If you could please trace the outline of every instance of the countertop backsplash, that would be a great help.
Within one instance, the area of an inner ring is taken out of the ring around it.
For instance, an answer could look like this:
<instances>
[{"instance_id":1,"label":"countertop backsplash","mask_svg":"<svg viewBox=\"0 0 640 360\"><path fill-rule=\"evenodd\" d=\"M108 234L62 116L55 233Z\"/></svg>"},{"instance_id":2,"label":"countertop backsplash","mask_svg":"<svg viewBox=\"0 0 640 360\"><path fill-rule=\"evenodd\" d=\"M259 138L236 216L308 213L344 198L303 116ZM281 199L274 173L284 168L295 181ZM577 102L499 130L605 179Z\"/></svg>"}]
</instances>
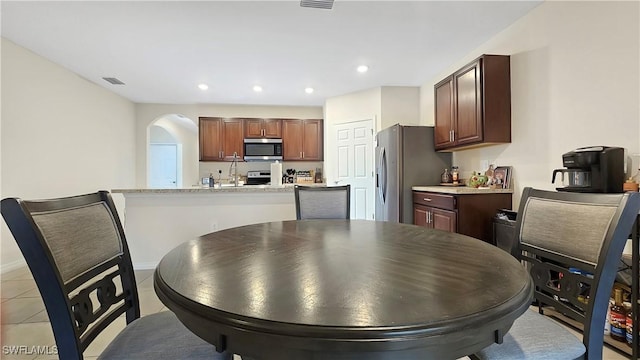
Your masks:
<instances>
[{"instance_id":1,"label":"countertop backsplash","mask_svg":"<svg viewBox=\"0 0 640 360\"><path fill-rule=\"evenodd\" d=\"M232 162L228 162L199 162L199 173L200 177L194 181L194 185L199 183L201 178L208 177L210 173L213 173L214 179L218 180L219 175L223 182L229 181L230 167L231 169ZM238 161L237 166L237 171L240 176L246 177L248 171L258 171L262 170L266 171L270 171L270 166L271 162L259 162L255 161L251 162ZM283 173L286 169L305 170L303 171L314 170L317 168L324 169L323 162L295 161L284 161L282 164ZM218 170L222 170L222 174L219 174Z\"/></svg>"}]
</instances>

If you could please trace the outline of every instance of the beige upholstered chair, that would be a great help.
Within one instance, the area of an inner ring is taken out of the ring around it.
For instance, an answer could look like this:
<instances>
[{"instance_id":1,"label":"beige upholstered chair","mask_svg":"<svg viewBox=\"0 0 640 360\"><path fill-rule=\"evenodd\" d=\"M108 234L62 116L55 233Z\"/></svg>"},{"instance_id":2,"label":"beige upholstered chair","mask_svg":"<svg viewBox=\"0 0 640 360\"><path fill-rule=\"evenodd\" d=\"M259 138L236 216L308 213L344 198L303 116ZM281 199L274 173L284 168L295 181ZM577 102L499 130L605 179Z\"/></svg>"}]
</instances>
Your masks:
<instances>
[{"instance_id":1,"label":"beige upholstered chair","mask_svg":"<svg viewBox=\"0 0 640 360\"><path fill-rule=\"evenodd\" d=\"M516 233L521 259L529 263L531 275L535 284L534 298L541 304L553 306L555 310L582 323L584 327L583 341L549 318L534 311L528 311L516 320L501 344L494 344L472 356L481 360L510 359L547 359L551 360L574 359L602 359L603 331L611 291L623 249L640 211L640 193L610 194L588 194L544 191L527 188L523 192L516 225Z\"/></svg>"},{"instance_id":2,"label":"beige upholstered chair","mask_svg":"<svg viewBox=\"0 0 640 360\"><path fill-rule=\"evenodd\" d=\"M121 315L125 313L127 325L106 348L98 359L228 359L231 355L217 353L215 347L198 338L179 322L173 313L167 311L140 317L139 299L132 265L124 233L112 200L108 192L102 192L66 198L37 201L25 201L15 198L2 199L1 212L25 258L44 301L53 331L60 359L82 359L84 351L103 330Z\"/></svg>"},{"instance_id":3,"label":"beige upholstered chair","mask_svg":"<svg viewBox=\"0 0 640 360\"><path fill-rule=\"evenodd\" d=\"M295 194L296 214L298 220L305 219L350 219L350 185L331 187L312 187L296 185L294 190Z\"/></svg>"}]
</instances>

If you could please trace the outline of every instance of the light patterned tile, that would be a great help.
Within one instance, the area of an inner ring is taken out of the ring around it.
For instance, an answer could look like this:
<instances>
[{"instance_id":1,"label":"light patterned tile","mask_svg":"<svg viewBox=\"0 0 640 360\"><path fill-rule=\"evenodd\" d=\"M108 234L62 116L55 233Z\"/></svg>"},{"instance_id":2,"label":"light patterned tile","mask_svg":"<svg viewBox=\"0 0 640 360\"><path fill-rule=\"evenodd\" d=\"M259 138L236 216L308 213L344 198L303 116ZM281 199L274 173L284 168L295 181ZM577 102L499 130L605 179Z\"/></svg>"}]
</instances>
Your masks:
<instances>
[{"instance_id":1,"label":"light patterned tile","mask_svg":"<svg viewBox=\"0 0 640 360\"><path fill-rule=\"evenodd\" d=\"M144 315L152 314L161 311L164 305L158 298L154 290L143 290L138 292L140 302L140 306L141 314Z\"/></svg>"},{"instance_id":2,"label":"light patterned tile","mask_svg":"<svg viewBox=\"0 0 640 360\"><path fill-rule=\"evenodd\" d=\"M146 270L136 270L135 273L136 282L139 284L145 280L153 276L154 269L150 269Z\"/></svg>"},{"instance_id":3,"label":"light patterned tile","mask_svg":"<svg viewBox=\"0 0 640 360\"><path fill-rule=\"evenodd\" d=\"M33 280L33 277L28 267L26 266L20 268L1 275L1 279L2 281L9 280L29 280L29 279Z\"/></svg>"},{"instance_id":4,"label":"light patterned tile","mask_svg":"<svg viewBox=\"0 0 640 360\"><path fill-rule=\"evenodd\" d=\"M19 350L20 354L3 354L2 359L34 359L38 354L33 347L38 347L46 353L54 353L55 349L53 347L55 342L52 330L49 323L33 323L29 324L22 324L2 325L1 335L3 347L10 346L16 349L23 347Z\"/></svg>"},{"instance_id":5,"label":"light patterned tile","mask_svg":"<svg viewBox=\"0 0 640 360\"><path fill-rule=\"evenodd\" d=\"M32 290L36 289L37 292L35 281L31 279L32 280L3 280L0 284L0 289L1 297L5 299L13 298Z\"/></svg>"},{"instance_id":6,"label":"light patterned tile","mask_svg":"<svg viewBox=\"0 0 640 360\"><path fill-rule=\"evenodd\" d=\"M38 288L37 287L17 296L17 298L41 298L41 295Z\"/></svg>"},{"instance_id":7,"label":"light patterned tile","mask_svg":"<svg viewBox=\"0 0 640 360\"><path fill-rule=\"evenodd\" d=\"M44 304L40 298L14 298L3 302L1 307L2 315L1 324L19 324L33 316L44 310Z\"/></svg>"},{"instance_id":8,"label":"light patterned tile","mask_svg":"<svg viewBox=\"0 0 640 360\"><path fill-rule=\"evenodd\" d=\"M31 323L48 322L50 321L46 310L44 310L27 319L22 323Z\"/></svg>"},{"instance_id":9,"label":"light patterned tile","mask_svg":"<svg viewBox=\"0 0 640 360\"><path fill-rule=\"evenodd\" d=\"M153 280L153 276L151 276L146 279L140 282L137 287L139 291L149 290L153 290L154 289Z\"/></svg>"}]
</instances>

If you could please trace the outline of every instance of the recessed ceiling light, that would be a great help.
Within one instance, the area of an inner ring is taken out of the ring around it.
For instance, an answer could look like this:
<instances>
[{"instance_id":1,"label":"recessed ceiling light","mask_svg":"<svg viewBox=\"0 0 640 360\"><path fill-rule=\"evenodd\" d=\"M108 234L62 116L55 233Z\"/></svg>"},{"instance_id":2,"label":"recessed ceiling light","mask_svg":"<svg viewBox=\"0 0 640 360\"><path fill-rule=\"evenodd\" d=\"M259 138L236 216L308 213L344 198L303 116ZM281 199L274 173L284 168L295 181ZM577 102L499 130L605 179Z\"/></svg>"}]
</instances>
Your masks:
<instances>
[{"instance_id":1,"label":"recessed ceiling light","mask_svg":"<svg viewBox=\"0 0 640 360\"><path fill-rule=\"evenodd\" d=\"M314 92L314 89L310 87L306 87L308 88L305 88L305 92L308 94L310 94Z\"/></svg>"},{"instance_id":2,"label":"recessed ceiling light","mask_svg":"<svg viewBox=\"0 0 640 360\"><path fill-rule=\"evenodd\" d=\"M263 90L261 86L255 85L254 87L253 85L253 90L256 92L262 92L262 90Z\"/></svg>"},{"instance_id":3,"label":"recessed ceiling light","mask_svg":"<svg viewBox=\"0 0 640 360\"><path fill-rule=\"evenodd\" d=\"M199 89L203 90L203 91L208 89L208 85L203 83L201 84L199 84L198 87Z\"/></svg>"},{"instance_id":4,"label":"recessed ceiling light","mask_svg":"<svg viewBox=\"0 0 640 360\"><path fill-rule=\"evenodd\" d=\"M366 65L361 65L357 67L357 71L361 73L364 73L368 71L369 67Z\"/></svg>"}]
</instances>

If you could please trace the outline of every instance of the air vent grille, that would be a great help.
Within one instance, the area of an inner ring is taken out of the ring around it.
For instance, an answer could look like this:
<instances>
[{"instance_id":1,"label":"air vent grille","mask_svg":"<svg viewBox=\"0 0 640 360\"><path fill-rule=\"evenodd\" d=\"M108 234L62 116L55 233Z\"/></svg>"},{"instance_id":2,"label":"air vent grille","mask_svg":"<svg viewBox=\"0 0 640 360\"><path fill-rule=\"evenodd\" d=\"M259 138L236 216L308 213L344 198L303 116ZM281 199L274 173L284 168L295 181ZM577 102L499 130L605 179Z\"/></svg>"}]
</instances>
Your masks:
<instances>
[{"instance_id":1,"label":"air vent grille","mask_svg":"<svg viewBox=\"0 0 640 360\"><path fill-rule=\"evenodd\" d=\"M332 9L333 4L335 0L301 0L300 2L300 6L303 7L317 8L324 9Z\"/></svg>"},{"instance_id":2,"label":"air vent grille","mask_svg":"<svg viewBox=\"0 0 640 360\"><path fill-rule=\"evenodd\" d=\"M103 77L102 79L114 85L125 85L125 83L114 77Z\"/></svg>"}]
</instances>

